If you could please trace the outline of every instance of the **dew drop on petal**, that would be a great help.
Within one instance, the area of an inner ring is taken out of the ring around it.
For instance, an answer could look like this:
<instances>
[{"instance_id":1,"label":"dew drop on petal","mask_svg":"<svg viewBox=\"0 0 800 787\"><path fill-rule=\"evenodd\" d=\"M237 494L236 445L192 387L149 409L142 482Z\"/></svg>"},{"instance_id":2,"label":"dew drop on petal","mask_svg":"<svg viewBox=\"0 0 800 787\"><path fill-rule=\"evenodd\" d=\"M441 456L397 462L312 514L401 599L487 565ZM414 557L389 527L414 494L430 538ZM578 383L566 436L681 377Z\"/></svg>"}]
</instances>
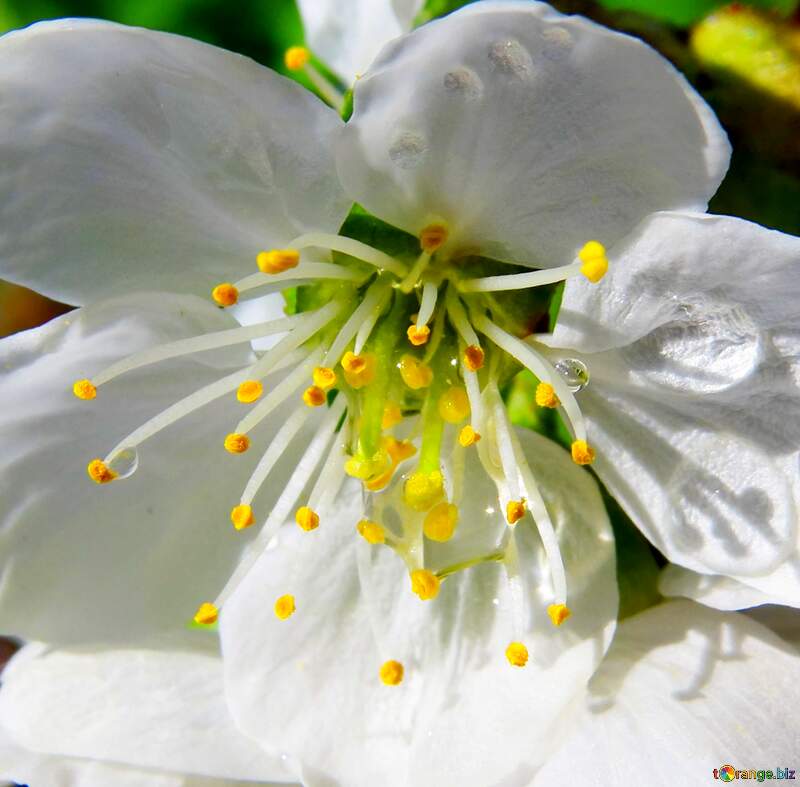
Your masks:
<instances>
[{"instance_id":1,"label":"dew drop on petal","mask_svg":"<svg viewBox=\"0 0 800 787\"><path fill-rule=\"evenodd\" d=\"M517 41L513 39L507 39L492 43L489 48L488 55L491 64L495 70L512 77L520 79L529 77L533 70L531 57L527 50Z\"/></svg>"},{"instance_id":2,"label":"dew drop on petal","mask_svg":"<svg viewBox=\"0 0 800 787\"><path fill-rule=\"evenodd\" d=\"M572 393L576 393L586 388L589 382L589 370L585 363L577 359L566 358L560 360L555 363L554 367L558 373L562 376Z\"/></svg>"},{"instance_id":3,"label":"dew drop on petal","mask_svg":"<svg viewBox=\"0 0 800 787\"><path fill-rule=\"evenodd\" d=\"M444 75L443 82L445 89L449 95L464 98L470 100L476 100L480 98L483 92L483 86L481 81L477 74L469 68L463 67L449 71Z\"/></svg>"},{"instance_id":4,"label":"dew drop on petal","mask_svg":"<svg viewBox=\"0 0 800 787\"><path fill-rule=\"evenodd\" d=\"M124 479L130 477L136 472L139 462L139 457L136 448L123 448L108 464L109 468L115 472L120 479Z\"/></svg>"},{"instance_id":5,"label":"dew drop on petal","mask_svg":"<svg viewBox=\"0 0 800 787\"><path fill-rule=\"evenodd\" d=\"M412 132L403 132L396 137L389 149L389 157L394 164L402 169L412 169L418 167L428 148L426 140L419 134Z\"/></svg>"}]
</instances>

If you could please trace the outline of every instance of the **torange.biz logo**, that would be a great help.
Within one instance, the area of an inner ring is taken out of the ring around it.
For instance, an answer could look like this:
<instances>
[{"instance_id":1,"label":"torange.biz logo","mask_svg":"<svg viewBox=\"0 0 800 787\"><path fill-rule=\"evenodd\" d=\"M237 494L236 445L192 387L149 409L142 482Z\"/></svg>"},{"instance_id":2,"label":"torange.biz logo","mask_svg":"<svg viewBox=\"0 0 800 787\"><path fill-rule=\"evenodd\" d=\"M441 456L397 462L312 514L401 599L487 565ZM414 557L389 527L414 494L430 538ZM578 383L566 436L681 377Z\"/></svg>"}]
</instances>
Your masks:
<instances>
[{"instance_id":1,"label":"torange.biz logo","mask_svg":"<svg viewBox=\"0 0 800 787\"><path fill-rule=\"evenodd\" d=\"M785 767L783 768L779 767L774 770L768 769L744 769L740 770L729 764L725 764L718 768L713 768L713 778L725 782L731 782L738 779L762 782L769 780L795 780L795 770Z\"/></svg>"}]
</instances>

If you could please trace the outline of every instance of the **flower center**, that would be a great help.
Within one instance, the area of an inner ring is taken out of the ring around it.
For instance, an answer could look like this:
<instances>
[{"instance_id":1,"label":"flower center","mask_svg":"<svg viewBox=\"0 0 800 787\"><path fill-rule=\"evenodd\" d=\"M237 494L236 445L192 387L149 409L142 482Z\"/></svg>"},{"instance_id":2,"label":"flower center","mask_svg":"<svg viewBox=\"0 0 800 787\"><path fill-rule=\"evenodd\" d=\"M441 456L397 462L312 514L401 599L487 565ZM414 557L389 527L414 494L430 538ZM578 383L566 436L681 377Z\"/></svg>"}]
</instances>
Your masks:
<instances>
[{"instance_id":1,"label":"flower center","mask_svg":"<svg viewBox=\"0 0 800 787\"><path fill-rule=\"evenodd\" d=\"M460 254L444 221L433 221L418 234L416 251L385 251L343 234L308 233L297 238L285 248L261 251L255 259L259 271L233 283L219 284L211 298L222 308L259 289L292 286L292 313L280 319L181 340L136 353L72 388L77 398L95 400L101 386L125 372L166 359L280 333L284 337L254 363L195 392L167 408L120 441L105 458L92 460L88 475L100 485L127 477L137 468L137 446L186 415L223 396L234 396L250 410L221 442L230 454L241 455L260 445L255 428L286 400L296 397L296 407L264 449L230 516L236 531L253 527L259 516L254 499L305 422L317 410L323 411L313 438L263 524L257 538L214 603L202 604L194 619L201 625L213 624L226 601L293 511L296 524L306 532L324 525L324 515L348 475L359 480L367 494L367 517L353 527L374 548L391 548L407 565L411 590L423 601L435 603L442 581L481 562L500 561L512 586L519 581L514 530L530 518L538 529L549 565L554 597L547 611L554 625L561 625L569 615L565 572L552 520L506 413L499 387L522 366L539 378L535 398L537 406L559 410L573 436L571 455L576 464L587 465L595 458L573 391L581 387L549 361L546 349L530 335L537 319L546 315L554 284L580 274L597 283L609 267L603 246L594 240L584 244L571 264L554 269L497 273L518 267ZM461 517L466 451L474 451L496 485L499 511L505 512L505 534L498 548L434 572L426 562L426 542L448 543L456 535ZM529 655L520 630L514 630L506 655L512 666L523 667ZM275 614L283 620L295 612L293 597L286 595L276 601ZM403 672L392 666L381 679L390 686L399 683ZM300 499L309 478L315 479L309 497ZM275 381L276 372L289 370Z\"/></svg>"}]
</instances>

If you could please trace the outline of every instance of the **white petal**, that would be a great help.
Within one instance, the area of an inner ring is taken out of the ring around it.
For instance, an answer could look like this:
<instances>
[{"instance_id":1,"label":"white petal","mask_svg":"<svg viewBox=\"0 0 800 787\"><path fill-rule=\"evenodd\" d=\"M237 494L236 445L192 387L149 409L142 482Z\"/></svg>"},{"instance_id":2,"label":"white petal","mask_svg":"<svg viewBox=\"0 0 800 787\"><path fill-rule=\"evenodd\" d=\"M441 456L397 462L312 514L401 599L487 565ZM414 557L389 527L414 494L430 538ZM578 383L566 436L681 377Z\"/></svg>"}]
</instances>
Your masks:
<instances>
[{"instance_id":1,"label":"white petal","mask_svg":"<svg viewBox=\"0 0 800 787\"><path fill-rule=\"evenodd\" d=\"M269 754L235 728L228 714L223 689L221 658L212 655L144 650L56 651L32 657L23 652L12 661L4 673L0 702L0 722L17 745L33 751L120 763L175 772L233 779L270 780L292 780L279 757Z\"/></svg>"},{"instance_id":2,"label":"white petal","mask_svg":"<svg viewBox=\"0 0 800 787\"><path fill-rule=\"evenodd\" d=\"M297 0L302 19L307 43L314 53L349 84L366 70L384 44L410 29L414 17L423 4L423 0L351 0L345 14L340 2L336 0Z\"/></svg>"},{"instance_id":3,"label":"white petal","mask_svg":"<svg viewBox=\"0 0 800 787\"><path fill-rule=\"evenodd\" d=\"M594 679L581 721L572 726L568 740L533 781L534 787L549 787L580 774L581 784L613 787L644 783L661 786L714 783L713 769L729 763L739 769L773 770L795 766L798 742L795 709L800 698L800 656L768 630L741 614L723 614L686 602L674 602L651 609L620 624L606 660Z\"/></svg>"},{"instance_id":4,"label":"white petal","mask_svg":"<svg viewBox=\"0 0 800 787\"><path fill-rule=\"evenodd\" d=\"M14 336L0 342L0 430L5 453L0 489L5 508L0 553L3 570L0 586L0 629L27 638L63 642L94 640L131 641L161 631L196 638L204 634L184 630L200 602L212 599L223 585L251 534L235 532L228 519L257 457L232 457L221 444L244 411L233 394L192 414L139 447L139 468L132 477L99 487L87 477L86 463L103 455L138 426L184 396L246 364L251 357L247 344L145 367L100 386L96 401L80 401L71 394L72 381L87 377L129 353L163 342L236 325L227 314L195 296L135 295L103 302L64 316L36 330ZM265 502L265 511L291 468L281 467ZM282 414L254 435L254 447L278 428Z\"/></svg>"},{"instance_id":5,"label":"white petal","mask_svg":"<svg viewBox=\"0 0 800 787\"><path fill-rule=\"evenodd\" d=\"M427 24L386 47L366 76L355 84L354 113L339 142L338 169L348 194L377 216L414 234L436 217L449 223L455 246L537 267L569 264L585 241L595 238L610 246L653 210L704 208L727 168L729 149L726 137L710 110L668 62L639 40L604 29L580 17L565 17L541 3L474 3L441 20Z\"/></svg>"},{"instance_id":6,"label":"white petal","mask_svg":"<svg viewBox=\"0 0 800 787\"><path fill-rule=\"evenodd\" d=\"M659 580L659 591L666 596L688 598L714 608L726 611L743 609L768 604L784 604L800 608L800 586L795 577L800 566L796 554L791 560L781 564L777 569L762 577L746 577L736 580L726 576L702 574L671 564L665 567Z\"/></svg>"},{"instance_id":7,"label":"white petal","mask_svg":"<svg viewBox=\"0 0 800 787\"><path fill-rule=\"evenodd\" d=\"M585 352L598 352L646 340L641 349L662 357L652 371L660 374L659 383L707 394L739 382L753 371L766 352L764 344L774 338L766 332L777 331L776 339L799 322L795 305L800 295L800 239L736 218L703 214L662 213L647 217L630 237L608 252L610 267L605 277L595 285L579 276L567 282L556 328L549 344Z\"/></svg>"},{"instance_id":8,"label":"white petal","mask_svg":"<svg viewBox=\"0 0 800 787\"><path fill-rule=\"evenodd\" d=\"M591 289L580 282L569 283L560 322L550 344L564 347L574 342L581 351L616 348L585 357L592 378L588 389L577 396L589 422L590 440L598 447L597 471L651 541L672 561L695 571L737 578L779 603L800 603L800 563L798 446L800 442L800 321L796 305L800 296L800 240L734 218L664 213L651 217L621 253L606 280Z\"/></svg>"},{"instance_id":9,"label":"white petal","mask_svg":"<svg viewBox=\"0 0 800 787\"><path fill-rule=\"evenodd\" d=\"M552 599L548 571L539 540L529 520L517 529L525 601L521 602L521 635L529 646L531 659L525 669L510 668L503 651L515 637L509 588L497 563L486 563L446 579L436 600L424 604L411 594L406 567L387 547L370 547L354 534L361 505L344 497L340 514L309 535L289 524L223 610L221 625L229 702L238 725L257 740L268 741L300 760L305 770L353 787L379 782L388 785L486 784L529 771L544 758L566 707L592 674L613 632L617 604L613 537L601 500L589 475L577 469L561 449L532 433L520 435L556 522L567 571L573 617L560 628L553 628L544 611ZM393 657L406 666L402 685L387 688L377 679L380 665ZM286 621L278 621L271 610L275 599L286 592L296 596L297 612ZM491 483L483 473L464 482L483 489L482 500L493 499Z\"/></svg>"},{"instance_id":10,"label":"white petal","mask_svg":"<svg viewBox=\"0 0 800 787\"><path fill-rule=\"evenodd\" d=\"M254 269L255 254L264 247L280 246L306 230L336 231L350 206L338 186L330 147L342 121L307 91L246 58L185 38L93 20L64 20L39 24L0 38L0 53L4 66L0 82L0 111L4 117L0 145L4 165L0 185L0 270L3 276L70 303L144 288L206 294L217 282L237 279Z\"/></svg>"}]
</instances>

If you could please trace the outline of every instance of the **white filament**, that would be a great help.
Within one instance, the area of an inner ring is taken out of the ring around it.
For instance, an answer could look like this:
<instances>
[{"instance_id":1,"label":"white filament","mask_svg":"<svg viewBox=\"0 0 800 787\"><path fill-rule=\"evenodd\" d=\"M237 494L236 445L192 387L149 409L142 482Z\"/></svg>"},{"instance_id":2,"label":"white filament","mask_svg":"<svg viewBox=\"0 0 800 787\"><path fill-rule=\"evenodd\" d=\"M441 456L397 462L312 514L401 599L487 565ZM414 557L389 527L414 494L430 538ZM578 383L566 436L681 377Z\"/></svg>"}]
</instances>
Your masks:
<instances>
[{"instance_id":1,"label":"white filament","mask_svg":"<svg viewBox=\"0 0 800 787\"><path fill-rule=\"evenodd\" d=\"M277 274L270 274L259 272L248 275L234 284L238 291L242 293L260 287L275 284L284 285L288 282L310 279L311 280L338 280L359 282L364 278L363 274L345 266L322 262L305 262L297 266Z\"/></svg>"},{"instance_id":2,"label":"white filament","mask_svg":"<svg viewBox=\"0 0 800 787\"><path fill-rule=\"evenodd\" d=\"M492 292L525 289L559 282L580 274L582 262L578 261L565 266L549 269L522 273L460 280L457 285L460 292Z\"/></svg>"},{"instance_id":3,"label":"white filament","mask_svg":"<svg viewBox=\"0 0 800 787\"><path fill-rule=\"evenodd\" d=\"M317 247L346 254L381 269L387 270L400 277L405 276L407 272L406 266L385 253L357 240L343 236L325 233L308 233L296 238L289 244L289 248L300 249L311 247Z\"/></svg>"},{"instance_id":4,"label":"white filament","mask_svg":"<svg viewBox=\"0 0 800 787\"><path fill-rule=\"evenodd\" d=\"M429 322L436 306L438 295L438 285L430 281L426 281L423 286L422 296L416 322L416 327L423 327Z\"/></svg>"}]
</instances>

